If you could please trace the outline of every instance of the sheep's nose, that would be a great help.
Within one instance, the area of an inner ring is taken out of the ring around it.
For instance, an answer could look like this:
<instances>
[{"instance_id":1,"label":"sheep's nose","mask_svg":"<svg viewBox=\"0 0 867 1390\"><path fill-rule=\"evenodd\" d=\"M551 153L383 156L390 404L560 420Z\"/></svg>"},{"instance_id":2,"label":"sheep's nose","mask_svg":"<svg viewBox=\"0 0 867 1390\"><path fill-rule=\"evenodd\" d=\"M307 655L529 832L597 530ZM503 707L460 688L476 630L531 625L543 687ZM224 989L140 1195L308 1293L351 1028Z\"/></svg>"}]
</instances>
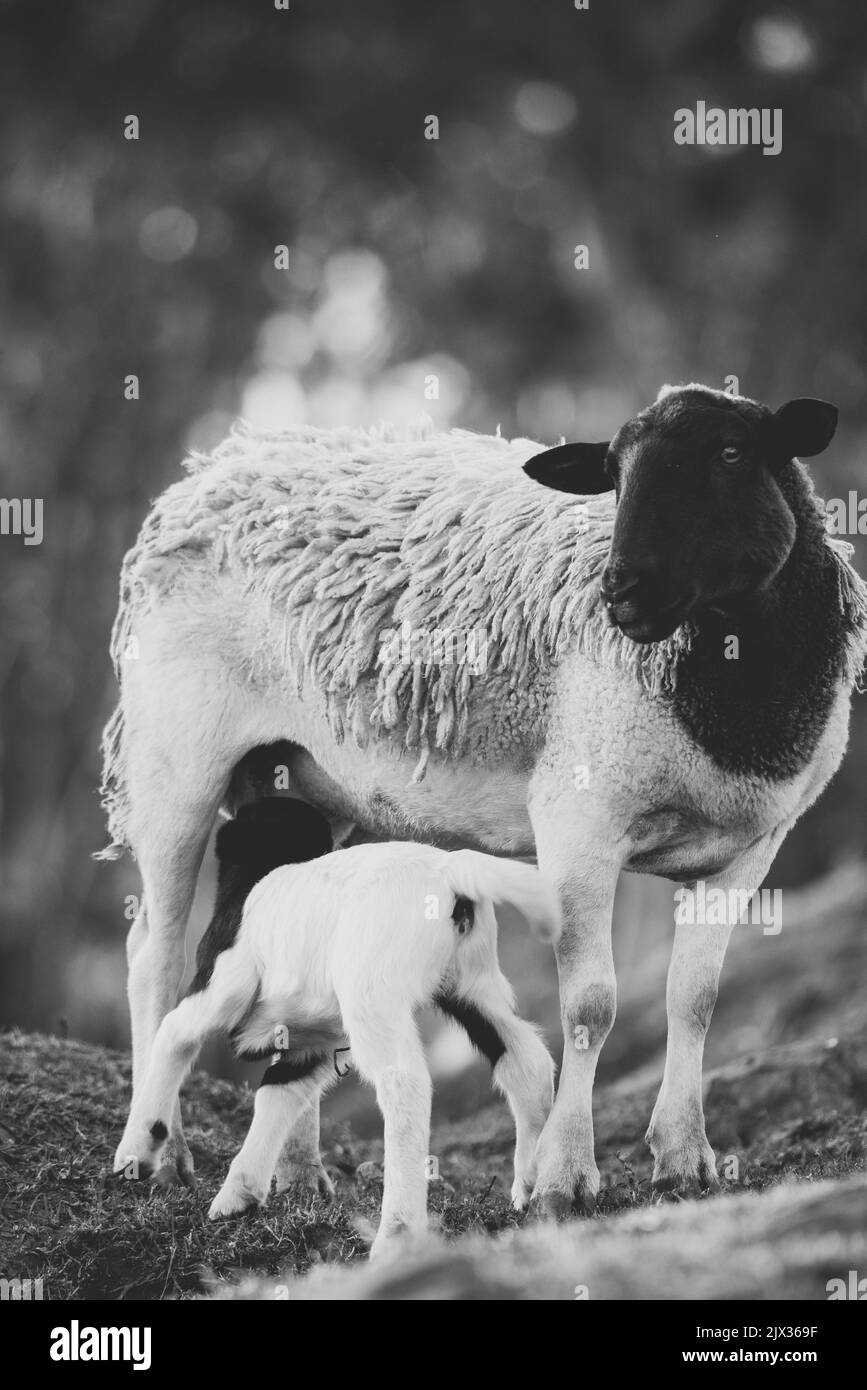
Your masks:
<instances>
[{"instance_id":1,"label":"sheep's nose","mask_svg":"<svg viewBox=\"0 0 867 1390\"><path fill-rule=\"evenodd\" d=\"M610 604L617 604L634 595L634 591L641 585L643 576L639 569L618 562L607 565L603 573L601 584L601 593L604 600Z\"/></svg>"}]
</instances>

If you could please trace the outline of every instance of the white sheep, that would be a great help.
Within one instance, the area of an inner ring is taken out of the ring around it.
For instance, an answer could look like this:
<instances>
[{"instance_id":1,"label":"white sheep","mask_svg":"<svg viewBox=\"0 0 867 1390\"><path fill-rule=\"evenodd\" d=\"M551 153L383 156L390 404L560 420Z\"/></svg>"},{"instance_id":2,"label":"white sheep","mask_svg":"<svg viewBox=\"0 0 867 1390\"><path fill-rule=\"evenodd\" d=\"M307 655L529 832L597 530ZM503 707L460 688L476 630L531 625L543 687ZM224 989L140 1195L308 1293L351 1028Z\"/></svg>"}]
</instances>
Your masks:
<instances>
[{"instance_id":1,"label":"white sheep","mask_svg":"<svg viewBox=\"0 0 867 1390\"><path fill-rule=\"evenodd\" d=\"M157 500L124 564L113 650L121 683L121 702L106 731L104 792L115 846L131 845L141 867L145 897L128 942L135 1090L160 1020L175 1002L184 962L184 930L205 845L221 804L237 805L255 790L289 790L362 836L473 846L500 854L532 856L559 890L565 925L557 953L565 1046L556 1102L540 1142L537 1194L550 1212L592 1208L598 1186L591 1104L595 1065L616 1013L610 917L618 875L624 868L751 894L762 881L784 836L834 773L846 748L850 694L864 658L867 600L842 544L829 538L806 470L794 455L818 453L832 436L837 412L820 402L793 401L778 411L704 387L671 388L605 444L568 445L540 454L532 442L450 433L305 429L270 435L241 428ZM661 1187L717 1183L702 1111L701 1057L731 924L676 928L667 994L669 1037L664 1077L648 1135ZM176 1106L164 1155L164 1180L189 1180L191 1164ZM315 1116L306 1135L308 1162L319 1162Z\"/></svg>"},{"instance_id":2,"label":"white sheep","mask_svg":"<svg viewBox=\"0 0 867 1390\"><path fill-rule=\"evenodd\" d=\"M494 901L516 905L543 940L557 939L560 905L536 869L467 850L450 853L415 843L372 844L330 852L329 824L319 812L295 800L273 798L247 806L216 836L220 876L215 914L199 950L197 976L187 997L162 1021L115 1160L115 1170L146 1177L158 1164L182 1080L208 1034L229 1032L239 1056L251 1058L278 1052L258 1089L251 1129L210 1209L211 1219L235 1215L266 1201L280 1154L337 1070L337 1054L348 1043L358 1072L374 1086L385 1123L384 1187L381 1226L370 1254L379 1255L403 1232L416 1236L425 1229L431 1083L414 1015L422 1005L434 1003L458 1020L492 1063L494 1084L507 1096L516 1124L512 1203L522 1211L533 1189L536 1144L553 1100L553 1060L533 1028L515 1014L513 993L498 965Z\"/></svg>"}]
</instances>

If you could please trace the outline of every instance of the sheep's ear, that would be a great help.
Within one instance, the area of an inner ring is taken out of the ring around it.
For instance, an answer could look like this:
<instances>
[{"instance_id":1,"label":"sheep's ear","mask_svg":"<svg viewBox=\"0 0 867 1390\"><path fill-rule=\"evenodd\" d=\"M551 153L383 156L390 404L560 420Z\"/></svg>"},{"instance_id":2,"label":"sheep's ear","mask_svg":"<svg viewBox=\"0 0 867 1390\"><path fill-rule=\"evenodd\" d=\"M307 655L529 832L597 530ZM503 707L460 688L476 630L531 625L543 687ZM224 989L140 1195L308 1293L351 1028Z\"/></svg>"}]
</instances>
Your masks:
<instances>
[{"instance_id":1,"label":"sheep's ear","mask_svg":"<svg viewBox=\"0 0 867 1390\"><path fill-rule=\"evenodd\" d=\"M610 444L606 443L569 443L545 451L531 458L523 467L529 477L545 486L568 493L582 495L592 495L613 490L614 484L604 470L604 463Z\"/></svg>"},{"instance_id":2,"label":"sheep's ear","mask_svg":"<svg viewBox=\"0 0 867 1390\"><path fill-rule=\"evenodd\" d=\"M838 419L838 409L833 405L820 399L799 398L790 401L781 407L773 417L771 423L774 451L779 462L786 462L794 457L812 457L824 451L834 436Z\"/></svg>"}]
</instances>

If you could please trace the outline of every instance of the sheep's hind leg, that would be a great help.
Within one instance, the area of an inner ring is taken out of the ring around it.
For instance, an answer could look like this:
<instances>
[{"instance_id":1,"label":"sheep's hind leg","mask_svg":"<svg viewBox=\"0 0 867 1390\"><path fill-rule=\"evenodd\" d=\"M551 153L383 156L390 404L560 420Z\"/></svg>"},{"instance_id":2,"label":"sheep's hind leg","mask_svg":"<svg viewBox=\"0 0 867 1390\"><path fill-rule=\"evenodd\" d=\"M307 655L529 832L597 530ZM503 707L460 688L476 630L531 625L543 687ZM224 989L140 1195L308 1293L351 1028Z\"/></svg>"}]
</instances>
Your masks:
<instances>
[{"instance_id":1,"label":"sheep's hind leg","mask_svg":"<svg viewBox=\"0 0 867 1390\"><path fill-rule=\"evenodd\" d=\"M185 930L202 858L235 757L223 751L226 710L200 694L186 672L142 672L130 672L127 712L127 768L130 842L141 869L144 901L128 936L128 990L131 1018L133 1066L133 1100L145 1077L152 1045L161 1021L176 1004L185 962ZM161 1184L192 1183L193 1162L183 1134L179 1104L176 1100L169 1122L169 1136L161 1151L162 1167Z\"/></svg>"},{"instance_id":2,"label":"sheep's hind leg","mask_svg":"<svg viewBox=\"0 0 867 1390\"><path fill-rule=\"evenodd\" d=\"M318 1097L328 1074L329 1058L319 1054L286 1059L271 1066L265 1073L256 1095L253 1120L243 1145L233 1161L222 1187L209 1208L209 1218L213 1220L236 1215L266 1203L280 1156L288 1135L316 1101L316 1113L318 1121Z\"/></svg>"}]
</instances>

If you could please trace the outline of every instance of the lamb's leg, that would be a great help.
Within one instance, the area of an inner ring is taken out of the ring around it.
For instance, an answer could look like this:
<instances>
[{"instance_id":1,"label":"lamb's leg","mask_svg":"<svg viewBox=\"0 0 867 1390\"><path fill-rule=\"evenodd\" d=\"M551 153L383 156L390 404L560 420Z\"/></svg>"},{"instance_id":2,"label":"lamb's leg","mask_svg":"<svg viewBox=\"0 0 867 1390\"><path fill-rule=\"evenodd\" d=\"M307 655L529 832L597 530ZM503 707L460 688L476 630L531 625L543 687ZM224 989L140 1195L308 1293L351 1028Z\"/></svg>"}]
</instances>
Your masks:
<instances>
[{"instance_id":1,"label":"lamb's leg","mask_svg":"<svg viewBox=\"0 0 867 1390\"><path fill-rule=\"evenodd\" d=\"M731 904L730 919L720 925L690 921L689 900L681 898L667 983L668 1036L664 1077L646 1137L654 1157L653 1185L661 1190L688 1190L719 1187L714 1154L706 1136L702 1097L702 1067L704 1043L716 1000L719 980L731 931L738 921L748 920L742 911L766 873L774 854L765 842L761 849L705 882L705 902L721 903ZM706 896L716 889L723 889L726 899ZM760 926L744 926L744 930L761 931Z\"/></svg>"},{"instance_id":2,"label":"lamb's leg","mask_svg":"<svg viewBox=\"0 0 867 1390\"><path fill-rule=\"evenodd\" d=\"M594 1211L600 1178L594 1155L592 1092L599 1055L615 1018L616 986L611 940L612 908L623 849L602 825L593 830L574 811L574 794L565 794L531 803L539 867L559 889L563 911L563 931L556 949L564 1048L555 1104L542 1134L537 1152L538 1173L534 1195L544 1213L561 1219L574 1208L585 1213Z\"/></svg>"},{"instance_id":3,"label":"lamb's leg","mask_svg":"<svg viewBox=\"0 0 867 1390\"><path fill-rule=\"evenodd\" d=\"M352 1044L352 1058L360 1073L374 1085L384 1124L384 1187L380 1226L369 1254L374 1260L391 1250L401 1235L420 1235L427 1229L427 1160L430 1140L431 1082L423 1050L411 1012L401 1016L395 1006L390 1012L372 1017L368 1000L358 1012L342 1007L344 1023Z\"/></svg>"},{"instance_id":4,"label":"lamb's leg","mask_svg":"<svg viewBox=\"0 0 867 1390\"><path fill-rule=\"evenodd\" d=\"M508 1030L501 1021L507 1050L494 1069L492 1081L506 1096L515 1121L516 1133L513 1182L511 1192L512 1204L519 1211L527 1208L537 1175L537 1148L545 1124L552 1109L554 1064L549 1052L533 1027L515 1015Z\"/></svg>"},{"instance_id":5,"label":"lamb's leg","mask_svg":"<svg viewBox=\"0 0 867 1390\"><path fill-rule=\"evenodd\" d=\"M178 1112L178 1096L181 1084L193 1063L204 1040L212 1031L230 1029L244 1016L254 999L258 982L255 966L243 948L239 946L222 954L216 963L211 981L205 990L188 996L162 1020L152 1044L146 1071L135 1090L127 1124L115 1156L114 1171L135 1178L145 1178L159 1167L158 1181L163 1182L161 1161L165 1146L171 1135L171 1125Z\"/></svg>"},{"instance_id":6,"label":"lamb's leg","mask_svg":"<svg viewBox=\"0 0 867 1390\"><path fill-rule=\"evenodd\" d=\"M267 1201L278 1160L289 1133L315 1101L317 1114L320 1090L327 1076L330 1059L319 1056L299 1061L277 1063L266 1072L256 1095L253 1120L243 1145L233 1161L222 1187L210 1207L209 1216L212 1220L242 1213ZM307 1074L287 1083L280 1083L281 1068L292 1066L297 1073L299 1066L309 1064L310 1069Z\"/></svg>"},{"instance_id":7,"label":"lamb's leg","mask_svg":"<svg viewBox=\"0 0 867 1390\"><path fill-rule=\"evenodd\" d=\"M278 1193L290 1188L300 1191L306 1190L329 1199L334 1195L333 1185L321 1161L320 1144L320 1094L318 1090L310 1103L299 1116L293 1127L277 1163L275 1185Z\"/></svg>"},{"instance_id":8,"label":"lamb's leg","mask_svg":"<svg viewBox=\"0 0 867 1390\"><path fill-rule=\"evenodd\" d=\"M178 1094L184 1078L194 1061L210 1026L204 1007L204 995L183 1001L162 1020L152 1044L146 1073L136 1087L128 1120L114 1158L114 1171L135 1179L148 1178L161 1164L161 1159L178 1114Z\"/></svg>"}]
</instances>

